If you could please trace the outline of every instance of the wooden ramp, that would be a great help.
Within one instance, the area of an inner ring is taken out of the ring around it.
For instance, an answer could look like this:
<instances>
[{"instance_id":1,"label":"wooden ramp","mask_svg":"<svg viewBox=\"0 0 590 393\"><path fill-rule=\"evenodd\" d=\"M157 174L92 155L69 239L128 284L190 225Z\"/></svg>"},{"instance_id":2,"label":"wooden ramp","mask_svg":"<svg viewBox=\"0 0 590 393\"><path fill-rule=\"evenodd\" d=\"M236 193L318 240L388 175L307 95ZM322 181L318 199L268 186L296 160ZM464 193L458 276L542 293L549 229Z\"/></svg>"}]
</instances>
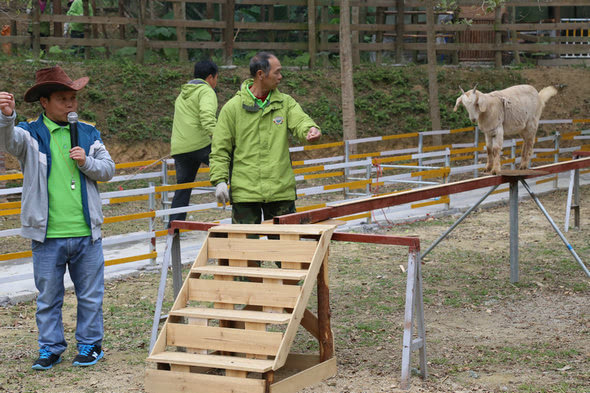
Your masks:
<instances>
[{"instance_id":1,"label":"wooden ramp","mask_svg":"<svg viewBox=\"0 0 590 393\"><path fill-rule=\"evenodd\" d=\"M206 240L189 273L147 360L156 366L146 371L145 392L254 393L279 393L294 392L334 375L336 371L336 360L333 353L333 337L329 320L329 295L327 279L327 263L328 249L335 226L322 225L222 225L210 229ZM300 324L319 341L320 355L288 354ZM317 316L307 309L307 305L317 280L318 311Z\"/></svg>"}]
</instances>

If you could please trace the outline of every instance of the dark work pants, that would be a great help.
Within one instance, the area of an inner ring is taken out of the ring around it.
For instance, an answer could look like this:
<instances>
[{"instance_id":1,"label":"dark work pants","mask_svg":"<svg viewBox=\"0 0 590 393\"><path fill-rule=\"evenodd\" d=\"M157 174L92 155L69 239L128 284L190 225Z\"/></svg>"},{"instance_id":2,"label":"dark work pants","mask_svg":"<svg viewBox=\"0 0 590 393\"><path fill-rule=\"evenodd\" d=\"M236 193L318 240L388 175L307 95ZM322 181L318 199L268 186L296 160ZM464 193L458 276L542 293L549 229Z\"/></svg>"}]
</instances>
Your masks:
<instances>
[{"instance_id":1,"label":"dark work pants","mask_svg":"<svg viewBox=\"0 0 590 393\"><path fill-rule=\"evenodd\" d=\"M211 144L201 149L195 151L179 154L173 156L175 162L176 176L177 184L194 182L199 168L202 163L209 165L209 155L211 151ZM176 190L172 202L172 208L188 206L189 205L192 188ZM170 215L169 222L169 227L172 220L185 220L187 214L184 212Z\"/></svg>"},{"instance_id":2,"label":"dark work pants","mask_svg":"<svg viewBox=\"0 0 590 393\"><path fill-rule=\"evenodd\" d=\"M260 202L234 203L232 205L232 224L261 224L263 214L264 220L268 220L278 216L297 212L295 211L295 201L280 201L264 203Z\"/></svg>"}]
</instances>

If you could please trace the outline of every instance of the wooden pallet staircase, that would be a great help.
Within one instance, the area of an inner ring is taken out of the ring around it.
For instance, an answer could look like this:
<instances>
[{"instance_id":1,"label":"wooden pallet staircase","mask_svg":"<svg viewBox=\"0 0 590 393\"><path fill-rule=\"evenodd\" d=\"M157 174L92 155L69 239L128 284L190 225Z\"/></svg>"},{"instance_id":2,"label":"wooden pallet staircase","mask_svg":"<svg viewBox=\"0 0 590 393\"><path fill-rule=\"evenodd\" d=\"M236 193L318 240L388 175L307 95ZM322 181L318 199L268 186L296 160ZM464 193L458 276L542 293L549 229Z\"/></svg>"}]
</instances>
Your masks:
<instances>
[{"instance_id":1,"label":"wooden pallet staircase","mask_svg":"<svg viewBox=\"0 0 590 393\"><path fill-rule=\"evenodd\" d=\"M281 393L294 392L334 375L336 371L336 360L333 353L333 339L329 318L329 295L327 277L327 259L330 240L335 227L330 225L224 225L211 228L147 360L156 367L146 369L145 392L254 393ZM312 355L290 354L290 349L300 324L319 341L319 354ZM317 281L318 312L316 316L306 307Z\"/></svg>"}]
</instances>

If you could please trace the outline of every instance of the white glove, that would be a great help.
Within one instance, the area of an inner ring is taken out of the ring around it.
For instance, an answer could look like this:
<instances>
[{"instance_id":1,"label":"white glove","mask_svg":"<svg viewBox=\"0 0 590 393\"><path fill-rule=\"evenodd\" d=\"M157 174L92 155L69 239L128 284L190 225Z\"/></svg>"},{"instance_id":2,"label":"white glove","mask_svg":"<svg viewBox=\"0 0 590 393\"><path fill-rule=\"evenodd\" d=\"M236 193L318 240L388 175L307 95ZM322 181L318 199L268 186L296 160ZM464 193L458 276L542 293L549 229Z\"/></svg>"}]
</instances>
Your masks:
<instances>
[{"instance_id":1,"label":"white glove","mask_svg":"<svg viewBox=\"0 0 590 393\"><path fill-rule=\"evenodd\" d=\"M68 36L69 28L70 27L69 23L64 23L63 30L63 36L66 37Z\"/></svg>"},{"instance_id":2,"label":"white glove","mask_svg":"<svg viewBox=\"0 0 590 393\"><path fill-rule=\"evenodd\" d=\"M225 207L225 205L229 200L229 196L227 183L223 182L222 182L218 184L217 183L215 194L218 203L221 204Z\"/></svg>"}]
</instances>

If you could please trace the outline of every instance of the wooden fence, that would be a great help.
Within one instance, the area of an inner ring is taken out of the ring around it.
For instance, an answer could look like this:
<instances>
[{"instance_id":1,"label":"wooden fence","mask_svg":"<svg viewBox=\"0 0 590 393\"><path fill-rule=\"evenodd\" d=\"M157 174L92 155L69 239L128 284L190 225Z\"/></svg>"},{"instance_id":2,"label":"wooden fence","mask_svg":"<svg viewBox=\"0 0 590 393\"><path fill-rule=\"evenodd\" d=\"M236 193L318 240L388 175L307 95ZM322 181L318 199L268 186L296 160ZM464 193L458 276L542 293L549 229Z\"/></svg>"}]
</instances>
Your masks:
<instances>
[{"instance_id":1,"label":"wooden fence","mask_svg":"<svg viewBox=\"0 0 590 393\"><path fill-rule=\"evenodd\" d=\"M336 0L284 0L279 3L269 0L175 0L133 0L119 1L118 7L108 7L99 0L83 0L86 10L92 5L94 16L68 16L58 0L54 0L53 14L41 14L36 1L30 14L24 13L15 0L1 0L0 5L0 25L10 27L10 35L0 35L0 44L12 44L12 51L31 48L37 57L41 48L53 46L67 47L76 46L105 48L107 56L121 48L134 48L137 61L143 62L147 51L177 49L180 61L190 59L190 51L203 50L223 58L226 64L231 64L236 51L245 52L259 50L286 51L309 55L308 64L313 67L328 56L339 53L338 30L338 11L333 8L341 3ZM438 23L432 26L426 24L424 5L431 2L415 0L355 0L351 3L351 26L353 46L353 62L358 64L362 57L381 63L387 55L394 63L418 58L426 52L428 32L433 29L438 53L452 54L456 62L459 53L478 51L470 57L474 59L490 57L489 53L493 54L497 65L501 64L503 54L511 54L518 59L518 53L541 53L567 57L590 54L590 21L582 19L563 22L559 19L548 23L514 23L514 7L566 6L586 6L587 0L532 1L513 0L492 12L491 23L480 23L476 20L460 21L459 16L448 10L435 10L436 15L451 15L452 23ZM85 38L63 37L63 23L86 23ZM43 21L52 24L52 34L46 38L40 35L40 25ZM482 14L482 1L463 0L457 3L462 7L479 6ZM166 39L153 33L159 29L170 36ZM473 39L478 36L486 39Z\"/></svg>"}]
</instances>

